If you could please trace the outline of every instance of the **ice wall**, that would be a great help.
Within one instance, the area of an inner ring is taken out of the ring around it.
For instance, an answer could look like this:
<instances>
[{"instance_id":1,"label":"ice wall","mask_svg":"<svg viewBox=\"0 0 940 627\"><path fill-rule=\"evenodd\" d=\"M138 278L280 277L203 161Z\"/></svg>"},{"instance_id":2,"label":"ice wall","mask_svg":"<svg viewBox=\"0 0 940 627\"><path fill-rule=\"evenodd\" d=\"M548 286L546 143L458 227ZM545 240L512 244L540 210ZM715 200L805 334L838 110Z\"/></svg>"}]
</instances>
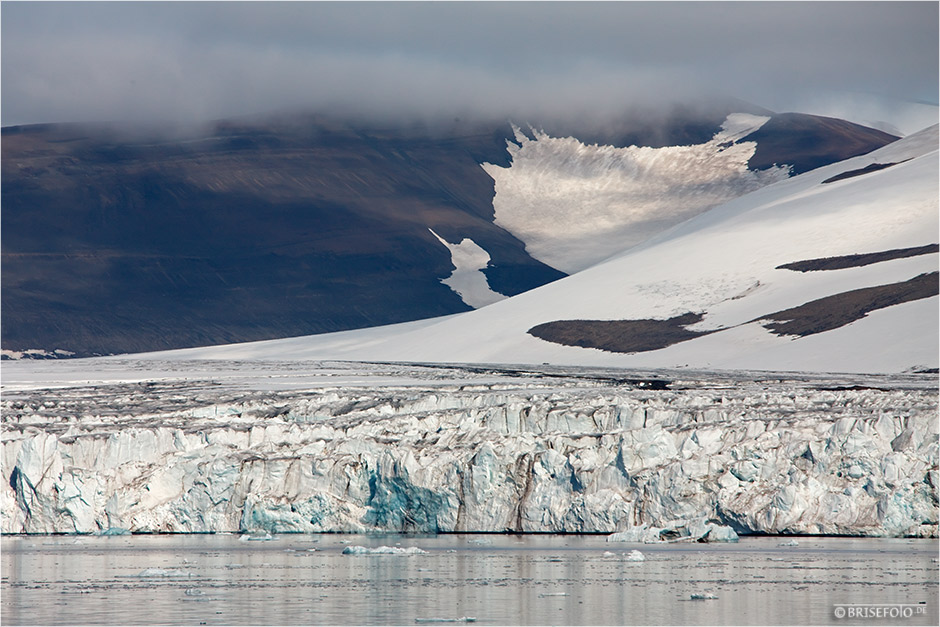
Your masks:
<instances>
[{"instance_id":1,"label":"ice wall","mask_svg":"<svg viewBox=\"0 0 940 627\"><path fill-rule=\"evenodd\" d=\"M615 532L642 526L663 528L694 519L729 525L739 533L937 536L938 452L935 390L822 389L802 384L702 385L670 390L645 390L617 384L549 383L539 384L466 384L419 388L321 389L304 392L226 394L185 382L145 386L134 384L4 395L2 531L6 533L91 533L125 529L134 532L293 532L436 531Z\"/></svg>"}]
</instances>

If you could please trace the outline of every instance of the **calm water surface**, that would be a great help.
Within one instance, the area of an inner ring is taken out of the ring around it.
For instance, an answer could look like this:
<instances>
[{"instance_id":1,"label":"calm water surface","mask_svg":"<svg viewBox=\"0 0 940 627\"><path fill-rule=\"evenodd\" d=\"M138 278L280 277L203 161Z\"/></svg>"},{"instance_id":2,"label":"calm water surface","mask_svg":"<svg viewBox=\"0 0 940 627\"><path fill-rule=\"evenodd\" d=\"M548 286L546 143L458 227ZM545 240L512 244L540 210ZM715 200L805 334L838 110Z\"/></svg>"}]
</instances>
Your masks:
<instances>
[{"instance_id":1,"label":"calm water surface","mask_svg":"<svg viewBox=\"0 0 940 627\"><path fill-rule=\"evenodd\" d=\"M501 536L455 535L429 536L281 535L269 540L252 540L236 535L168 535L160 536L7 536L2 539L1 621L3 625L147 624L224 625L363 624L436 624L471 617L478 625L781 624L867 624L938 625L938 544L936 540L798 538L798 546L782 546L787 538L747 538L734 545L643 545L606 542L603 536ZM837 604L876 604L910 604L910 617L854 620L836 617ZM427 553L412 555L346 555L347 546L419 547ZM633 549L643 552L644 562L628 559Z\"/></svg>"}]
</instances>

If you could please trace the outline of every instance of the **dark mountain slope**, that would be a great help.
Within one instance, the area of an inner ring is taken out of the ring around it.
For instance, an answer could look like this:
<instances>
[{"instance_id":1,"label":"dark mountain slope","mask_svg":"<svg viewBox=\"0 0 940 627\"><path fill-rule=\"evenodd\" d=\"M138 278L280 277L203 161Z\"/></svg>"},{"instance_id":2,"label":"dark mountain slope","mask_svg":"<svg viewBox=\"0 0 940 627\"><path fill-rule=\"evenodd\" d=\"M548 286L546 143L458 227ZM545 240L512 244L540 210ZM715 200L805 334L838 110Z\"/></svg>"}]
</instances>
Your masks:
<instances>
[{"instance_id":1,"label":"dark mountain slope","mask_svg":"<svg viewBox=\"0 0 940 627\"><path fill-rule=\"evenodd\" d=\"M492 260L485 272L492 290L511 296L565 276L529 256L522 241L493 223L494 183L479 164L509 165L506 140L514 137L509 123L453 121L436 125L359 123L321 115L289 115L219 122L198 132L172 135L76 125L40 125L2 129L2 349L65 349L82 355L142 351L293 336L380 325L464 311L469 308L442 280L453 270L449 252L427 229L455 244L468 237L488 252ZM795 162L799 169L866 152L894 138L837 120L788 114L774 117L750 138L759 142L751 167ZM629 114L609 125L542 123L546 132L604 144L668 145L706 141L732 111L771 112L736 102Z\"/></svg>"},{"instance_id":2,"label":"dark mountain slope","mask_svg":"<svg viewBox=\"0 0 940 627\"><path fill-rule=\"evenodd\" d=\"M839 119L798 113L775 114L761 128L743 139L757 142L757 149L748 163L749 169L760 170L773 166L787 164L793 166L792 171L794 175L869 152L898 139L887 133Z\"/></svg>"},{"instance_id":3,"label":"dark mountain slope","mask_svg":"<svg viewBox=\"0 0 940 627\"><path fill-rule=\"evenodd\" d=\"M492 223L493 182L478 165L481 160L505 160L505 131L438 137L424 131L372 132L310 119L304 124L222 124L205 136L169 141L123 138L108 131L68 126L49 126L3 129L3 347L53 346L82 354L135 351L306 334L390 323L467 310L458 296L438 281L453 270L449 253L427 228L453 242L469 236L492 255L490 284L508 296L564 276L527 256L522 243Z\"/></svg>"}]
</instances>

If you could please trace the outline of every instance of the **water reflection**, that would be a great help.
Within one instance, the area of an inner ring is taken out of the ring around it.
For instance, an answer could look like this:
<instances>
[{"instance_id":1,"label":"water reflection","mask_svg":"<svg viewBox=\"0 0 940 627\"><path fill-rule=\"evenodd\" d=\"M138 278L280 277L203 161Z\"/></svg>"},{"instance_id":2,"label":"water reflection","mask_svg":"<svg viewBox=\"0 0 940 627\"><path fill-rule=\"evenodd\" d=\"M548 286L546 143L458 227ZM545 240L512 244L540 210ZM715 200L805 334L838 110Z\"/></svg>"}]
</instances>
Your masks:
<instances>
[{"instance_id":1,"label":"water reflection","mask_svg":"<svg viewBox=\"0 0 940 627\"><path fill-rule=\"evenodd\" d=\"M413 624L439 618L453 620L472 616L478 624L852 624L834 617L835 603L924 603L923 612L897 623L937 625L937 540L800 539L798 547L783 547L777 538L747 538L737 545L640 545L607 543L604 537L558 536L280 536L268 541L247 541L235 535L111 537L4 537L2 541L2 624L267 624ZM429 552L418 555L343 555L348 545L419 547ZM635 548L643 552L645 561L630 561L626 556ZM717 598L692 601L693 595Z\"/></svg>"}]
</instances>

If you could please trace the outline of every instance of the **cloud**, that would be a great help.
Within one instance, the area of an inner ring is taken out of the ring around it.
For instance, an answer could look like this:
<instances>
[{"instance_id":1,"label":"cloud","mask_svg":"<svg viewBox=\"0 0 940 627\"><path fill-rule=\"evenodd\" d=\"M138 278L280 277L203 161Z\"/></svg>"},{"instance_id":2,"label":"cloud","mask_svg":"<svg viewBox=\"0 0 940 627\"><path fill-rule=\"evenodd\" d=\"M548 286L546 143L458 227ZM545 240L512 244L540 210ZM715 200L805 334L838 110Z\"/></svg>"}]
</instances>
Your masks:
<instances>
[{"instance_id":1,"label":"cloud","mask_svg":"<svg viewBox=\"0 0 940 627\"><path fill-rule=\"evenodd\" d=\"M2 4L2 124L81 120L194 121L281 109L337 107L373 115L519 115L609 116L628 106L717 94L737 96L770 108L826 91L874 92L902 100L937 100L937 4L929 2L683 3L679 2L529 3L343 3L316 2L24 3Z\"/></svg>"}]
</instances>

